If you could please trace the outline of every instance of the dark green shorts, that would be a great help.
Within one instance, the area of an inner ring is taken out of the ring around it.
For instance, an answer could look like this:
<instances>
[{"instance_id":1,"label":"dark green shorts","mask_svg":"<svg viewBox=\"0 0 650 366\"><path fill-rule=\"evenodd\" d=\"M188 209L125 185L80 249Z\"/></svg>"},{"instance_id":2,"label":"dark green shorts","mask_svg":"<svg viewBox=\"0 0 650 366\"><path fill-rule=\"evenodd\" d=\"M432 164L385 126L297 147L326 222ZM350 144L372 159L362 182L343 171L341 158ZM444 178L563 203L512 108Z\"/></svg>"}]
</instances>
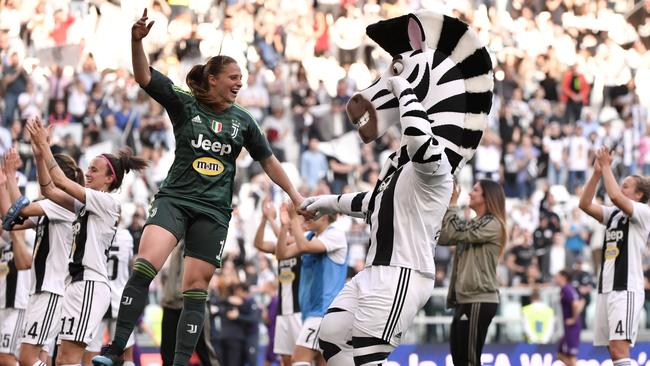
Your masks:
<instances>
[{"instance_id":1,"label":"dark green shorts","mask_svg":"<svg viewBox=\"0 0 650 366\"><path fill-rule=\"evenodd\" d=\"M192 207L183 204L177 199L162 197L154 200L150 205L148 218L145 226L151 224L159 226L172 233L178 240L185 239L185 246L184 255L202 260L221 268L221 258L227 235L228 225L217 220L213 217Z\"/></svg>"}]
</instances>

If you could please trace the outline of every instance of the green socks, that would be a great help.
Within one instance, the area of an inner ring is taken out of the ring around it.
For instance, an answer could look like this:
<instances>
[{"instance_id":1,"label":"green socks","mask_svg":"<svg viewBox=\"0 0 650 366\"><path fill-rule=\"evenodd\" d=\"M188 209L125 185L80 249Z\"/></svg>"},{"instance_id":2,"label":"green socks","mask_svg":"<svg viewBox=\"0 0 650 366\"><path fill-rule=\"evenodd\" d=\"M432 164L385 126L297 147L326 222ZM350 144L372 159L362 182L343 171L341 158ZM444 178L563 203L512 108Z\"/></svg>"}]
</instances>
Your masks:
<instances>
[{"instance_id":1,"label":"green socks","mask_svg":"<svg viewBox=\"0 0 650 366\"><path fill-rule=\"evenodd\" d=\"M179 320L177 329L175 354L173 364L183 366L188 365L189 360L195 348L203 328L207 295L207 291L203 289L191 289L183 292L183 308Z\"/></svg>"},{"instance_id":2,"label":"green socks","mask_svg":"<svg viewBox=\"0 0 650 366\"><path fill-rule=\"evenodd\" d=\"M133 330L138 319L142 314L148 300L148 293L150 284L157 274L157 272L153 265L143 258L137 258L133 266L133 272L126 285L123 291L120 305L114 338L110 348L109 353L121 356L131 333Z\"/></svg>"}]
</instances>

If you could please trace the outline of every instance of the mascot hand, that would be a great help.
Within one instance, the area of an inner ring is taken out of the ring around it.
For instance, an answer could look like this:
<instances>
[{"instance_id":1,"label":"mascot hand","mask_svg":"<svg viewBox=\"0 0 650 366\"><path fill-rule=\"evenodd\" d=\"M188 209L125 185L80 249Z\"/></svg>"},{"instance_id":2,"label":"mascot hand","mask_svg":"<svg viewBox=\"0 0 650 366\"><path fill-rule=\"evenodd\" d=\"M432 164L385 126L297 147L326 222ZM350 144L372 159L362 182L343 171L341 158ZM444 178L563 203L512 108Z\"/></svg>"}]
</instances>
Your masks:
<instances>
[{"instance_id":1,"label":"mascot hand","mask_svg":"<svg viewBox=\"0 0 650 366\"><path fill-rule=\"evenodd\" d=\"M400 76L393 76L388 79L387 84L387 89L390 91L398 98L404 90L412 88L408 81L404 78Z\"/></svg>"},{"instance_id":2,"label":"mascot hand","mask_svg":"<svg viewBox=\"0 0 650 366\"><path fill-rule=\"evenodd\" d=\"M324 215L333 214L339 212L338 205L338 195L322 195L320 196L309 197L305 198L300 207L300 210L305 210L311 212L315 214L314 219L317 219Z\"/></svg>"}]
</instances>

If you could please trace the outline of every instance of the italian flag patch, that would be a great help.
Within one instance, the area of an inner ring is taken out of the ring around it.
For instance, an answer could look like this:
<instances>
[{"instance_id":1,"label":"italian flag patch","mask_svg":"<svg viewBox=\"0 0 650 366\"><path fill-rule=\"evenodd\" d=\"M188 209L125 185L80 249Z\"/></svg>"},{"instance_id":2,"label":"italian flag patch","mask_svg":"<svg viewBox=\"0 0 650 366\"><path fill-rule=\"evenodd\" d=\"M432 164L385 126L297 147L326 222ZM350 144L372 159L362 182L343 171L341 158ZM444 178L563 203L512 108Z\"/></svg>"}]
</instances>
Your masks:
<instances>
[{"instance_id":1,"label":"italian flag patch","mask_svg":"<svg viewBox=\"0 0 650 366\"><path fill-rule=\"evenodd\" d=\"M214 120L212 120L211 123L211 128L215 133L219 133L222 129L222 123L218 121Z\"/></svg>"}]
</instances>

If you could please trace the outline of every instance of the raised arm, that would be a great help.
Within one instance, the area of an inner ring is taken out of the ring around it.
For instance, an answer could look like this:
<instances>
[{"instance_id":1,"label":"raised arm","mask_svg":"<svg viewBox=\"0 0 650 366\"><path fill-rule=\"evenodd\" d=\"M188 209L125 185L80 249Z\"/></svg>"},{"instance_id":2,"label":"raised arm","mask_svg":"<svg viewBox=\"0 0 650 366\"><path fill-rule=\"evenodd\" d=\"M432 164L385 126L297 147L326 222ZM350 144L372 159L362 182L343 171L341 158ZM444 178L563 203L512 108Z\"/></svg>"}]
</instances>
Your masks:
<instances>
[{"instance_id":1,"label":"raised arm","mask_svg":"<svg viewBox=\"0 0 650 366\"><path fill-rule=\"evenodd\" d=\"M286 204L282 204L280 209L280 213L281 227L276 248L275 254L278 260L282 260L294 257L301 254L298 247L295 242L292 244L288 242L288 233L290 229L291 221Z\"/></svg>"},{"instance_id":2,"label":"raised arm","mask_svg":"<svg viewBox=\"0 0 650 366\"><path fill-rule=\"evenodd\" d=\"M438 174L443 174L451 171L449 165L443 146L439 144L432 132L427 112L419 101L407 80L398 76L388 79L388 84L396 98L398 98L402 134L402 138L400 146L405 146L409 158L415 169L424 180ZM438 169L445 166L448 168L440 171Z\"/></svg>"},{"instance_id":3,"label":"raised arm","mask_svg":"<svg viewBox=\"0 0 650 366\"><path fill-rule=\"evenodd\" d=\"M13 231L9 234L11 235L12 245L13 258L15 265L18 270L30 269L32 265L32 255L29 250L26 246L25 241L25 235L24 231Z\"/></svg>"},{"instance_id":4,"label":"raised arm","mask_svg":"<svg viewBox=\"0 0 650 366\"><path fill-rule=\"evenodd\" d=\"M297 249L300 254L305 253L323 253L327 251L327 246L317 238L312 238L310 241L306 238L303 226L304 219L298 215L294 208L290 206L287 210L290 220L290 231L294 238Z\"/></svg>"},{"instance_id":5,"label":"raised arm","mask_svg":"<svg viewBox=\"0 0 650 366\"><path fill-rule=\"evenodd\" d=\"M0 209L3 213L7 212L12 203L16 202L21 196L16 176L17 168L20 164L20 158L15 148L11 148L5 155L4 171L0 174L7 177L4 179L0 178L0 181L5 180L7 184L0 184ZM31 203L20 210L19 215L23 217L34 216L41 216L46 215L39 204ZM14 226L14 229L22 229L35 226L26 220L25 224Z\"/></svg>"},{"instance_id":6,"label":"raised arm","mask_svg":"<svg viewBox=\"0 0 650 366\"><path fill-rule=\"evenodd\" d=\"M131 42L132 58L132 62L134 77L138 84L143 87L148 85L151 79L151 73L149 69L149 63L142 44L142 39L147 36L155 21L153 21L146 25L148 19L147 14L147 10L145 7L142 17L136 21L132 27L132 37Z\"/></svg>"},{"instance_id":7,"label":"raised arm","mask_svg":"<svg viewBox=\"0 0 650 366\"><path fill-rule=\"evenodd\" d=\"M52 155L49 144L49 132L42 126L39 118L35 117L27 122L26 126L30 134L37 167L38 179L42 194L49 199L74 213L74 199L85 203L85 188L74 181L67 178Z\"/></svg>"},{"instance_id":8,"label":"raised arm","mask_svg":"<svg viewBox=\"0 0 650 366\"><path fill-rule=\"evenodd\" d=\"M593 202L593 201L599 181L602 176L602 170L597 158L594 163L594 169L590 178L584 186L583 191L580 197L579 208L599 222L602 222L604 213L602 206Z\"/></svg>"},{"instance_id":9,"label":"raised arm","mask_svg":"<svg viewBox=\"0 0 650 366\"><path fill-rule=\"evenodd\" d=\"M259 250L266 253L275 253L276 245L271 241L264 241L264 233L266 225L268 219L265 211L267 205L271 205L269 201L265 199L263 203L263 214L256 232L254 239L254 246ZM280 234L278 232L276 235Z\"/></svg>"},{"instance_id":10,"label":"raised arm","mask_svg":"<svg viewBox=\"0 0 650 366\"><path fill-rule=\"evenodd\" d=\"M611 169L612 156L611 156L607 147L605 146L599 148L596 154L596 158L601 167L603 179L606 191L612 202L628 216L632 216L634 210L633 201L625 196L622 192Z\"/></svg>"}]
</instances>

